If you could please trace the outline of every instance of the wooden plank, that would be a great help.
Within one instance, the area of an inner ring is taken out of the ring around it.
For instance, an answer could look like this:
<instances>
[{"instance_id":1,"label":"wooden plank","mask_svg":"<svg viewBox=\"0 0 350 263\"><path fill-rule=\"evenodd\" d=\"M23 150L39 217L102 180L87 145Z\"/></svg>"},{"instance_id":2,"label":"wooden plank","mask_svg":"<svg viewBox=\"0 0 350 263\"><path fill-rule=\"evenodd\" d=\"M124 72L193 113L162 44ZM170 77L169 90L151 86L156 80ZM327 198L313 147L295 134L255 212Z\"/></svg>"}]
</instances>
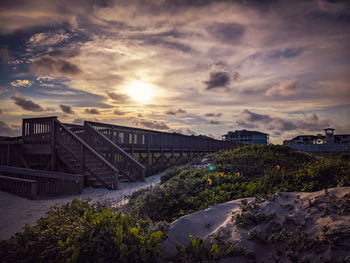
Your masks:
<instances>
[{"instance_id":1,"label":"wooden plank","mask_svg":"<svg viewBox=\"0 0 350 263\"><path fill-rule=\"evenodd\" d=\"M37 181L35 180L31 180L12 177L4 176L0 175L0 190L4 190L17 195L27 197L31 199L36 199L37 195Z\"/></svg>"},{"instance_id":2,"label":"wooden plank","mask_svg":"<svg viewBox=\"0 0 350 263\"><path fill-rule=\"evenodd\" d=\"M35 176L59 179L71 181L78 181L83 180L83 176L81 175L71 174L58 172L46 171L31 169L15 167L0 165L0 171L2 172L15 173Z\"/></svg>"},{"instance_id":3,"label":"wooden plank","mask_svg":"<svg viewBox=\"0 0 350 263\"><path fill-rule=\"evenodd\" d=\"M54 119L51 119L50 127L51 131L51 139L50 137L51 145L51 153L52 151L51 158L51 170L54 171L56 170L56 150L55 152L56 146L56 139L54 125Z\"/></svg>"},{"instance_id":4,"label":"wooden plank","mask_svg":"<svg viewBox=\"0 0 350 263\"><path fill-rule=\"evenodd\" d=\"M52 150L51 145L47 144L25 144L24 143L23 148L26 154L35 155L39 155L43 154L46 155L50 155L52 154Z\"/></svg>"}]
</instances>

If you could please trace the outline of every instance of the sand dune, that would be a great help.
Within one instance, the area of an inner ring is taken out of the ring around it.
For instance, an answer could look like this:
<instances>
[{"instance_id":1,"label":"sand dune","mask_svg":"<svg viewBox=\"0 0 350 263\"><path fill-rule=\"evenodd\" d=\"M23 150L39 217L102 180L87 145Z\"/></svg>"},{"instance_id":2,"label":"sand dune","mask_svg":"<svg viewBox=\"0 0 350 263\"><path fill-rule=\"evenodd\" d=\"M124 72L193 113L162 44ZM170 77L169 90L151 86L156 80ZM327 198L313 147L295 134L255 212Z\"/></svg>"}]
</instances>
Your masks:
<instances>
[{"instance_id":1,"label":"sand dune","mask_svg":"<svg viewBox=\"0 0 350 263\"><path fill-rule=\"evenodd\" d=\"M345 262L350 262L350 187L341 187L312 193L277 193L267 200L256 200L252 198L246 198L248 204L242 207L248 211L242 212L240 206L242 199L213 206L205 210L184 216L172 223L167 234L168 238L163 244L167 256L176 253L175 245L177 242L183 245L190 241L189 235L207 240L218 238L223 241L239 242L239 247L243 248L248 252L253 252L254 256L245 256L225 259L224 262L262 262L292 262L296 260L312 260L308 262L322 262L348 257Z\"/></svg>"}]
</instances>

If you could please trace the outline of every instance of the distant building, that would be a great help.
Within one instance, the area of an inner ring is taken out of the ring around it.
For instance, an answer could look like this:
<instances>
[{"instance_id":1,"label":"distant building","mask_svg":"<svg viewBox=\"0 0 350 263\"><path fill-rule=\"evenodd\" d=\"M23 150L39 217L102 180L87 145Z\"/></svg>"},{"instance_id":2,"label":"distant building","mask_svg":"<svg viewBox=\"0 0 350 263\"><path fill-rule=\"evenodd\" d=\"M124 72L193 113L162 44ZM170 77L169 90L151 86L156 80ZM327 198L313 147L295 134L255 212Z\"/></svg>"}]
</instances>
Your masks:
<instances>
[{"instance_id":1,"label":"distant building","mask_svg":"<svg viewBox=\"0 0 350 263\"><path fill-rule=\"evenodd\" d=\"M260 132L256 131L240 130L236 130L235 132L231 131L228 132L228 134L222 136L223 141L228 141L241 143L245 144L268 145L269 143L269 134L267 134Z\"/></svg>"},{"instance_id":2,"label":"distant building","mask_svg":"<svg viewBox=\"0 0 350 263\"><path fill-rule=\"evenodd\" d=\"M346 152L350 151L350 134L345 134L335 135L334 132L335 129L331 128L327 128L323 130L325 131L325 135L320 134L316 135L300 135L290 140L283 141L283 145L287 146L293 149L306 152Z\"/></svg>"}]
</instances>

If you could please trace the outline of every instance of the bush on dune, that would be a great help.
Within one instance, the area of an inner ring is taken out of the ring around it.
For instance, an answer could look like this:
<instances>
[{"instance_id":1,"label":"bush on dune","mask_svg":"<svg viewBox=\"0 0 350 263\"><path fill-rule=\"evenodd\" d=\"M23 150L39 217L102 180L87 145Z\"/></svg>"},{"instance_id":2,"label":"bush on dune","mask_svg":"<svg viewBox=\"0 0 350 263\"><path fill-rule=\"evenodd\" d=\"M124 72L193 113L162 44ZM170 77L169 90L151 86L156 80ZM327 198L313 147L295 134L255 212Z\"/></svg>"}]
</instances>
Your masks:
<instances>
[{"instance_id":1,"label":"bush on dune","mask_svg":"<svg viewBox=\"0 0 350 263\"><path fill-rule=\"evenodd\" d=\"M17 234L9 240L0 242L0 257L3 262L150 262L155 261L161 252L160 248L161 238L163 233L159 231L155 232L151 228L148 221L142 220L137 220L131 216L121 214L121 212L113 213L111 209L107 209L99 204L92 205L87 201L79 201L76 199L71 202L61 207L54 207L47 213L47 217L39 219L36 226L30 226L26 225L23 232Z\"/></svg>"},{"instance_id":2,"label":"bush on dune","mask_svg":"<svg viewBox=\"0 0 350 263\"><path fill-rule=\"evenodd\" d=\"M315 191L330 187L350 185L350 161L343 158L323 159L319 162L310 155L297 152L282 146L268 145L270 146L248 146L218 153L215 160L214 171L206 169L199 170L189 169L172 169L163 179L164 184L147 191L136 192L130 197L127 209L137 217L148 218L155 221L164 220L170 222L186 214L201 210L213 205L244 197L273 194L278 190L287 191ZM211 178L211 185L207 182Z\"/></svg>"}]
</instances>

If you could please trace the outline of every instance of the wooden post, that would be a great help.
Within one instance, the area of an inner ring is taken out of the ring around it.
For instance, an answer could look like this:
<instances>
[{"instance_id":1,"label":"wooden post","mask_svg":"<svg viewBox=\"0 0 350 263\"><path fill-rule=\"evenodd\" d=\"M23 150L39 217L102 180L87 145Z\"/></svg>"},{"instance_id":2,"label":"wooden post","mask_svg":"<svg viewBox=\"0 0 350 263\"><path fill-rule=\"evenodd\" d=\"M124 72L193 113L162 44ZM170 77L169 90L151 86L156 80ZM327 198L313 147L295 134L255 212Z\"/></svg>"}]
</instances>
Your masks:
<instances>
[{"instance_id":1,"label":"wooden post","mask_svg":"<svg viewBox=\"0 0 350 263\"><path fill-rule=\"evenodd\" d=\"M171 135L172 142L170 143L172 144L171 148L171 152L170 163L175 161L173 160L175 159L174 156L174 136L176 135Z\"/></svg>"},{"instance_id":2,"label":"wooden post","mask_svg":"<svg viewBox=\"0 0 350 263\"><path fill-rule=\"evenodd\" d=\"M50 137L51 145L51 171L55 171L56 169L56 141L55 126L55 122L56 118L54 117L52 117L51 120L51 139Z\"/></svg>"},{"instance_id":3,"label":"wooden post","mask_svg":"<svg viewBox=\"0 0 350 263\"><path fill-rule=\"evenodd\" d=\"M148 130L147 135L147 168L149 165L149 157L151 142L150 133Z\"/></svg>"},{"instance_id":4,"label":"wooden post","mask_svg":"<svg viewBox=\"0 0 350 263\"><path fill-rule=\"evenodd\" d=\"M37 199L37 181L36 181L34 183L33 181L30 185L30 188L29 199L33 199L31 200Z\"/></svg>"},{"instance_id":5,"label":"wooden post","mask_svg":"<svg viewBox=\"0 0 350 263\"><path fill-rule=\"evenodd\" d=\"M160 155L161 161L162 166L164 163L164 142L163 133L161 133L161 157Z\"/></svg>"},{"instance_id":6,"label":"wooden post","mask_svg":"<svg viewBox=\"0 0 350 263\"><path fill-rule=\"evenodd\" d=\"M34 136L34 125L31 119L28 123L29 125L29 129L28 133L29 141L30 142L33 140Z\"/></svg>"},{"instance_id":7,"label":"wooden post","mask_svg":"<svg viewBox=\"0 0 350 263\"><path fill-rule=\"evenodd\" d=\"M84 175L85 175L85 170L86 162L85 151L84 146L85 145L81 144L81 150L80 148L81 154L80 152L81 156L81 174Z\"/></svg>"},{"instance_id":8,"label":"wooden post","mask_svg":"<svg viewBox=\"0 0 350 263\"><path fill-rule=\"evenodd\" d=\"M118 173L114 171L113 173L114 177L113 175L114 179L113 177L114 180L113 185L113 190L114 190L118 189L119 185L118 184Z\"/></svg>"},{"instance_id":9,"label":"wooden post","mask_svg":"<svg viewBox=\"0 0 350 263\"><path fill-rule=\"evenodd\" d=\"M181 142L180 155L181 160L183 157L183 137L185 136L181 135L180 134L181 138Z\"/></svg>"},{"instance_id":10,"label":"wooden post","mask_svg":"<svg viewBox=\"0 0 350 263\"><path fill-rule=\"evenodd\" d=\"M25 134L26 126L25 128L26 124L26 123L24 119L22 119L22 140L25 141Z\"/></svg>"},{"instance_id":11,"label":"wooden post","mask_svg":"<svg viewBox=\"0 0 350 263\"><path fill-rule=\"evenodd\" d=\"M11 152L10 148L10 144L8 142L7 147L7 158L6 162L9 167L10 165L10 156Z\"/></svg>"},{"instance_id":12,"label":"wooden post","mask_svg":"<svg viewBox=\"0 0 350 263\"><path fill-rule=\"evenodd\" d=\"M134 157L133 155L134 153L134 130L132 127L131 136L131 156Z\"/></svg>"}]
</instances>

